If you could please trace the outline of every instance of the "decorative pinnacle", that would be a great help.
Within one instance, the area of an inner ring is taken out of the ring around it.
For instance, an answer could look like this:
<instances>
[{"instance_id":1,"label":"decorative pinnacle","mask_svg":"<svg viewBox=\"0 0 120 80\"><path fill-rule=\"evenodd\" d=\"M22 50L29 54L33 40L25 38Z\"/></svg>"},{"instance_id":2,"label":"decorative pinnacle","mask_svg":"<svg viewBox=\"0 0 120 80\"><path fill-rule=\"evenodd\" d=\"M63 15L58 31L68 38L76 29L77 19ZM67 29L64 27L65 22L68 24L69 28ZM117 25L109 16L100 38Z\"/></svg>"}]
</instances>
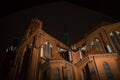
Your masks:
<instances>
[{"instance_id":1,"label":"decorative pinnacle","mask_svg":"<svg viewBox=\"0 0 120 80\"><path fill-rule=\"evenodd\" d=\"M42 21L38 19L32 19L32 23L36 25L38 28L42 29Z\"/></svg>"}]
</instances>

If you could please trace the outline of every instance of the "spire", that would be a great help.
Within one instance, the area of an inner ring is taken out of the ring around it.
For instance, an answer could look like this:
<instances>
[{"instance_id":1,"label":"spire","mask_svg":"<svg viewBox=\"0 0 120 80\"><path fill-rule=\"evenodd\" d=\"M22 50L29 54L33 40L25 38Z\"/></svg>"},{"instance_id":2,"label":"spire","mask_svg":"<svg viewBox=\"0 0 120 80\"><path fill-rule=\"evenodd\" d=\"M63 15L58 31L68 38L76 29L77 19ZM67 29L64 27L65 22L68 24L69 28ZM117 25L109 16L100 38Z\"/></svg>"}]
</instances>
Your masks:
<instances>
[{"instance_id":1,"label":"spire","mask_svg":"<svg viewBox=\"0 0 120 80\"><path fill-rule=\"evenodd\" d=\"M69 46L70 46L71 42L71 38L69 34L67 32L66 25L64 23L64 31L63 42Z\"/></svg>"}]
</instances>

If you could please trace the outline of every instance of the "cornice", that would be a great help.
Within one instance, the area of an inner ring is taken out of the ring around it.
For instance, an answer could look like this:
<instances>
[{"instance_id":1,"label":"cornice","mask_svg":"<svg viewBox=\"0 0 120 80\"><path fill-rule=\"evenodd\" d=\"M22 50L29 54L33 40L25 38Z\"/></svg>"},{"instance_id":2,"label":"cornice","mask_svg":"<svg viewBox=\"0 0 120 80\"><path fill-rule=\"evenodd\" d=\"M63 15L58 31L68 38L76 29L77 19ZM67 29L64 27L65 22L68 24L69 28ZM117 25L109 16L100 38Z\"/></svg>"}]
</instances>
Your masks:
<instances>
[{"instance_id":1,"label":"cornice","mask_svg":"<svg viewBox=\"0 0 120 80\"><path fill-rule=\"evenodd\" d=\"M104 54L93 54L89 55L90 58L94 57L95 58L109 58L114 57L118 57L118 54L116 53L106 53Z\"/></svg>"},{"instance_id":2,"label":"cornice","mask_svg":"<svg viewBox=\"0 0 120 80\"><path fill-rule=\"evenodd\" d=\"M116 53L107 53L105 54L92 54L88 55L77 63L74 65L78 66L82 65L87 62L94 58L112 58L117 57L115 58L120 58L120 56Z\"/></svg>"},{"instance_id":3,"label":"cornice","mask_svg":"<svg viewBox=\"0 0 120 80\"><path fill-rule=\"evenodd\" d=\"M64 60L52 60L48 62L46 62L40 66L43 68L50 65L54 64L58 65L59 64L63 64L65 67L65 63L66 64L70 66L73 66L73 64Z\"/></svg>"}]
</instances>

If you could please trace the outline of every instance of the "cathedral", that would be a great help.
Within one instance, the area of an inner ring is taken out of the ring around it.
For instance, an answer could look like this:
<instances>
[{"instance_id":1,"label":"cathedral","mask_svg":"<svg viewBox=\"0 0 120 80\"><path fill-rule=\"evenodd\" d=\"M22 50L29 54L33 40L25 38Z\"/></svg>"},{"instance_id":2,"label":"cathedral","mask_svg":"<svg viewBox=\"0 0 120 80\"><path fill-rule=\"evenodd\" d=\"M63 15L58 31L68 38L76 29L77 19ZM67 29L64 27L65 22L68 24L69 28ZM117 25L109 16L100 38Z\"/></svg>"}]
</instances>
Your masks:
<instances>
[{"instance_id":1,"label":"cathedral","mask_svg":"<svg viewBox=\"0 0 120 80\"><path fill-rule=\"evenodd\" d=\"M66 33L64 42L62 42L58 40L49 34L44 31L43 28L42 21L37 19L32 19L30 24L23 37L18 47L12 46L6 50L6 54L10 52L14 55L11 61L9 59L10 62L7 80L120 80L120 22L106 25L102 25L93 30L89 32L90 33L79 41L71 44L70 43L69 39L69 35Z\"/></svg>"}]
</instances>

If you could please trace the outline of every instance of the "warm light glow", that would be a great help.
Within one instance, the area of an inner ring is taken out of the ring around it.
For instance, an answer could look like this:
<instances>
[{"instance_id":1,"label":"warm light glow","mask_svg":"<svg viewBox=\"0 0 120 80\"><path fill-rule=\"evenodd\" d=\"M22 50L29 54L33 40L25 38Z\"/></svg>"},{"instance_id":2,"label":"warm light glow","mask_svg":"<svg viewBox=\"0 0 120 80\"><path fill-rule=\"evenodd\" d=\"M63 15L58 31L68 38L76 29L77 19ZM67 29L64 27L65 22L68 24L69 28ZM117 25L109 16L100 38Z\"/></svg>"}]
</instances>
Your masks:
<instances>
[{"instance_id":1,"label":"warm light glow","mask_svg":"<svg viewBox=\"0 0 120 80\"><path fill-rule=\"evenodd\" d=\"M72 61L72 53L73 52L69 51L69 60Z\"/></svg>"},{"instance_id":2,"label":"warm light glow","mask_svg":"<svg viewBox=\"0 0 120 80\"><path fill-rule=\"evenodd\" d=\"M107 45L107 48L109 52L113 52L112 51L109 45Z\"/></svg>"},{"instance_id":3,"label":"warm light glow","mask_svg":"<svg viewBox=\"0 0 120 80\"><path fill-rule=\"evenodd\" d=\"M43 45L41 48L41 57L44 57L43 52Z\"/></svg>"},{"instance_id":4,"label":"warm light glow","mask_svg":"<svg viewBox=\"0 0 120 80\"><path fill-rule=\"evenodd\" d=\"M81 60L82 58L82 53L80 49L79 48L80 58Z\"/></svg>"}]
</instances>

